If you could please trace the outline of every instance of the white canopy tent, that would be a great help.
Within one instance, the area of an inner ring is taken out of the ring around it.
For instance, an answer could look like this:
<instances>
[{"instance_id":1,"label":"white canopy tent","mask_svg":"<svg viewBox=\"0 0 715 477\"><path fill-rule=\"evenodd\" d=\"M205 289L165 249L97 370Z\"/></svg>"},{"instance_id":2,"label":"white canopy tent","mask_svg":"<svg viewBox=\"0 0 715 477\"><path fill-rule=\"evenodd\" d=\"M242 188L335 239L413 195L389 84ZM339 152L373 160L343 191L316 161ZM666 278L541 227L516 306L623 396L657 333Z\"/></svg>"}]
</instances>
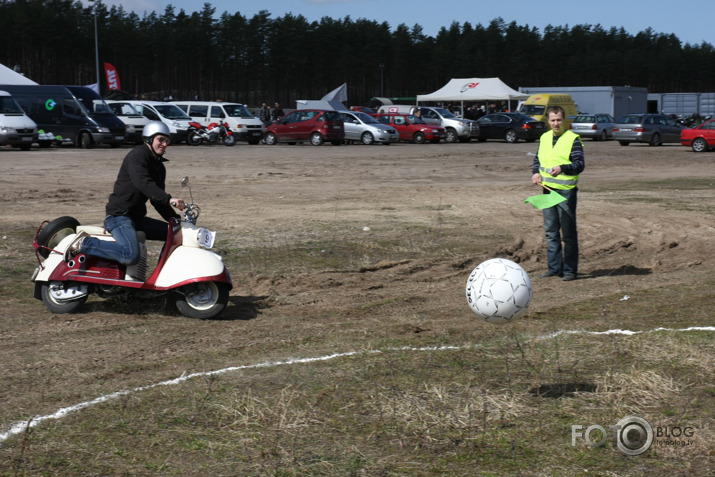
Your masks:
<instances>
[{"instance_id":1,"label":"white canopy tent","mask_svg":"<svg viewBox=\"0 0 715 477\"><path fill-rule=\"evenodd\" d=\"M21 74L20 74L0 63L0 84L17 85L36 85L39 84L35 82Z\"/></svg>"},{"instance_id":2,"label":"white canopy tent","mask_svg":"<svg viewBox=\"0 0 715 477\"><path fill-rule=\"evenodd\" d=\"M453 78L444 86L440 89L432 93L423 95L416 95L417 104L424 102L461 102L462 110L464 107L464 102L514 100L524 100L528 98L530 94L524 94L511 88L495 76L494 78Z\"/></svg>"}]
</instances>

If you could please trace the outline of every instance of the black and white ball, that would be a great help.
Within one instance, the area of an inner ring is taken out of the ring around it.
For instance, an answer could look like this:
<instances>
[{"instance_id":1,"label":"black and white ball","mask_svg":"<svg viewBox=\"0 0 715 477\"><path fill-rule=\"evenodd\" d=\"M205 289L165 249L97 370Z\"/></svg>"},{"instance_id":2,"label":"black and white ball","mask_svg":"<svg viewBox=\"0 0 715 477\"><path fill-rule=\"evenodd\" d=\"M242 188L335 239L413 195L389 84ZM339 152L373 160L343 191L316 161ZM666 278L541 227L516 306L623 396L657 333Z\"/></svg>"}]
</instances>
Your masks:
<instances>
[{"instance_id":1,"label":"black and white ball","mask_svg":"<svg viewBox=\"0 0 715 477\"><path fill-rule=\"evenodd\" d=\"M510 260L499 258L487 260L478 265L471 273L466 283L466 295L469 306L476 314L491 323L502 324L516 320L525 314L532 299L532 286L529 276L521 266Z\"/></svg>"}]
</instances>

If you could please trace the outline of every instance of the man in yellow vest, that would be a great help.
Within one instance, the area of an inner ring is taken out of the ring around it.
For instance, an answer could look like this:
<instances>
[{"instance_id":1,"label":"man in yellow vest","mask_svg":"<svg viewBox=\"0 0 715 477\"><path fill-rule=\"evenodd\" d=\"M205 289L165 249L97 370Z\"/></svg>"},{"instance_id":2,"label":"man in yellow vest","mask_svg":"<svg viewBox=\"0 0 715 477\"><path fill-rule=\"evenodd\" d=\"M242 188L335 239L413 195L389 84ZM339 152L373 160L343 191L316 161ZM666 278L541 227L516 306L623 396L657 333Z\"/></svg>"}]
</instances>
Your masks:
<instances>
[{"instance_id":1,"label":"man in yellow vest","mask_svg":"<svg viewBox=\"0 0 715 477\"><path fill-rule=\"evenodd\" d=\"M538 151L532 166L532 182L543 187L543 192L548 195L552 190L563 196L567 200L543 210L544 227L547 245L547 257L548 271L538 277L561 276L564 281L576 280L578 272L578 239L576 219L577 197L577 185L579 174L585 169L585 160L582 141L578 135L565 128L565 110L559 106L554 106L549 109L547 116L550 130L541 136Z\"/></svg>"}]
</instances>

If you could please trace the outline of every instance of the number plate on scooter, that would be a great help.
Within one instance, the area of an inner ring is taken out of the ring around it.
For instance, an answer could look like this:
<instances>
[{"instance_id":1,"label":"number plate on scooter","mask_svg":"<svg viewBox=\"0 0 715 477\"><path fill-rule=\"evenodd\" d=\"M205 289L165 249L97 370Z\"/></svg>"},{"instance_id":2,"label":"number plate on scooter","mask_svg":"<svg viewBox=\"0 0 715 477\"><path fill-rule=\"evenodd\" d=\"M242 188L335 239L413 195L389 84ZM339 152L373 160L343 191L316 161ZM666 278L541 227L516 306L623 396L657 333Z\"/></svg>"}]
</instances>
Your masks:
<instances>
[{"instance_id":1,"label":"number plate on scooter","mask_svg":"<svg viewBox=\"0 0 715 477\"><path fill-rule=\"evenodd\" d=\"M209 249L213 247L215 239L216 233L207 229L202 227L198 230L197 238L198 244L202 247Z\"/></svg>"}]
</instances>

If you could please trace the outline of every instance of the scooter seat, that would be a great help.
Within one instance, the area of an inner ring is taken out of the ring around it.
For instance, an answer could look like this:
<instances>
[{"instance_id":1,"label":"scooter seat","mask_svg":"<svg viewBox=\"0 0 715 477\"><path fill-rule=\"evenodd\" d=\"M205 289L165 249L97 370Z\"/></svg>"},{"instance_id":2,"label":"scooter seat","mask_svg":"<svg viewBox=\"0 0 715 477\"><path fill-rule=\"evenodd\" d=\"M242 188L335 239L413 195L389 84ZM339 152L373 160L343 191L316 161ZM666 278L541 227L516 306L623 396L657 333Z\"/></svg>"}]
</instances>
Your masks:
<instances>
[{"instance_id":1,"label":"scooter seat","mask_svg":"<svg viewBox=\"0 0 715 477\"><path fill-rule=\"evenodd\" d=\"M89 225L80 225L76 227L77 232L83 231L91 235L112 235L105 230L103 226ZM140 243L146 243L146 235L144 231L137 231L137 238Z\"/></svg>"}]
</instances>

